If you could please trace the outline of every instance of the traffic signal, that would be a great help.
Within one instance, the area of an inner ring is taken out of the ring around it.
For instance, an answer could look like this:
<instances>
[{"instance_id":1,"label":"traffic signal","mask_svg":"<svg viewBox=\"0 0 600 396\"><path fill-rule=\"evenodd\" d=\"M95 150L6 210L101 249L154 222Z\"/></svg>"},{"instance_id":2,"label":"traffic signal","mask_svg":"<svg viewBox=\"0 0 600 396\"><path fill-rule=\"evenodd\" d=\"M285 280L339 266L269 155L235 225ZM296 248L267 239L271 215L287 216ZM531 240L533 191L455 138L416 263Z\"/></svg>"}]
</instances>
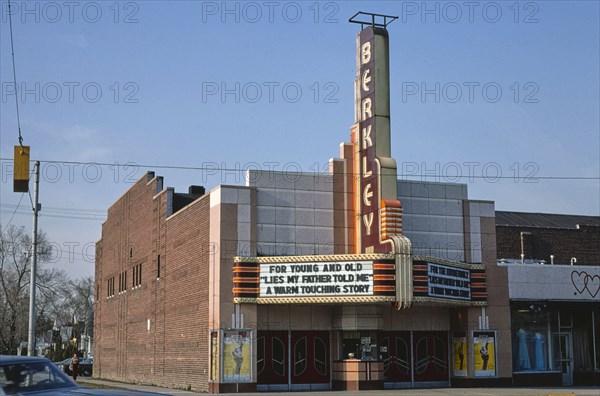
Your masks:
<instances>
[{"instance_id":1,"label":"traffic signal","mask_svg":"<svg viewBox=\"0 0 600 396\"><path fill-rule=\"evenodd\" d=\"M30 171L29 167L30 157L30 146L24 146L18 145L14 147L14 192L29 192L29 177Z\"/></svg>"}]
</instances>

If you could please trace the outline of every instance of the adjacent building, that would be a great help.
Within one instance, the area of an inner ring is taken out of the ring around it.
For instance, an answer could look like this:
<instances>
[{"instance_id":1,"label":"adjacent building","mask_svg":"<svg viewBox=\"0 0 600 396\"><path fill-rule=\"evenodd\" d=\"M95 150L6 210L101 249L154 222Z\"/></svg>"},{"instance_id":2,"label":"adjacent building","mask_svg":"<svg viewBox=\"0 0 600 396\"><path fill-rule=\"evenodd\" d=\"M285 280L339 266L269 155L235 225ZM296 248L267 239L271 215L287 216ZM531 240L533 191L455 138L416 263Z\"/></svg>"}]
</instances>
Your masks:
<instances>
[{"instance_id":1,"label":"adjacent building","mask_svg":"<svg viewBox=\"0 0 600 396\"><path fill-rule=\"evenodd\" d=\"M496 216L499 265L508 268L513 352L513 383L521 385L545 384L550 385L600 385L600 217L497 211Z\"/></svg>"}]
</instances>

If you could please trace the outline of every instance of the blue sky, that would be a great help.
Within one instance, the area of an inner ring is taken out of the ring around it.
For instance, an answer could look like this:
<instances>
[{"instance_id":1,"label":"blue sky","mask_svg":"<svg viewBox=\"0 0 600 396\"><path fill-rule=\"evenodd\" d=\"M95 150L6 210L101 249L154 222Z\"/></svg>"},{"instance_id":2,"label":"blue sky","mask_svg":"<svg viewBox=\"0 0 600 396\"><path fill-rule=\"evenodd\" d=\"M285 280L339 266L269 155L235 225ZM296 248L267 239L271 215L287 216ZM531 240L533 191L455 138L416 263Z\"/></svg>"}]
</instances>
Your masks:
<instances>
[{"instance_id":1,"label":"blue sky","mask_svg":"<svg viewBox=\"0 0 600 396\"><path fill-rule=\"evenodd\" d=\"M214 185L244 183L239 173L202 171L201 167L246 168L313 171L325 169L328 159L338 156L340 142L349 140L349 129L353 122L353 84L355 73L355 36L360 26L346 22L357 10L400 16L389 26L390 44L393 155L402 179L468 183L470 199L494 200L499 210L600 215L599 27L600 13L598 1L421 2L289 1L280 2L132 1L55 2L15 1L12 15L23 142L32 147L32 158L44 161L73 161L79 164L42 162L41 201L45 207L39 222L59 251L54 263L76 276L93 274L93 243L100 238L102 212L149 169L165 177L166 184L184 192L190 184ZM13 94L7 0L1 0L0 51L0 157L9 160L17 140L15 98ZM21 195L12 192L10 161L2 161L1 224L31 225L29 196L25 196L16 210ZM188 167L197 169L160 169L160 165ZM550 179L546 177L583 177L592 179Z\"/></svg>"}]
</instances>

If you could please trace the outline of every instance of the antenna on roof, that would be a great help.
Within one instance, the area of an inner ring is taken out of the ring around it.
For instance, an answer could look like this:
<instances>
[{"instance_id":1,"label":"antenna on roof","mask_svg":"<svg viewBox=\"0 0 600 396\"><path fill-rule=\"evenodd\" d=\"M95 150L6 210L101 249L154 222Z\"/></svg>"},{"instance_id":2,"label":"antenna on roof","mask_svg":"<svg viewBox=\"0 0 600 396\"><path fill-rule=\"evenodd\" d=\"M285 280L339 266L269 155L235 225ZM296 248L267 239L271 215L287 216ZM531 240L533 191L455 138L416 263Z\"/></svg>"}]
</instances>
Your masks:
<instances>
[{"instance_id":1,"label":"antenna on roof","mask_svg":"<svg viewBox=\"0 0 600 396\"><path fill-rule=\"evenodd\" d=\"M398 16L393 16L380 14L370 13L359 11L349 19L349 23L356 23L361 25L361 29L363 29L365 25L369 25L375 28L376 27L386 29L388 25L398 18Z\"/></svg>"}]
</instances>

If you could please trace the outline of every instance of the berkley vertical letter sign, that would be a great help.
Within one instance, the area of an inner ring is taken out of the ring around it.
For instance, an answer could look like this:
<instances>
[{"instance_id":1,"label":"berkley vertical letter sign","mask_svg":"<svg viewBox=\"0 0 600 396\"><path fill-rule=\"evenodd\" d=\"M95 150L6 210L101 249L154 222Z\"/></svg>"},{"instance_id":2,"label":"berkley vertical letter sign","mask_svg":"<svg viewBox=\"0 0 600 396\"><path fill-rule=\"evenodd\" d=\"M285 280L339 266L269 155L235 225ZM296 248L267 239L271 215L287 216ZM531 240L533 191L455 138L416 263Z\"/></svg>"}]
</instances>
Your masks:
<instances>
[{"instance_id":1,"label":"berkley vertical letter sign","mask_svg":"<svg viewBox=\"0 0 600 396\"><path fill-rule=\"evenodd\" d=\"M381 212L383 201L397 201L396 174L396 163L391 157L390 124L389 54L388 32L385 28L370 26L363 29L357 36L357 75L355 81L355 124L352 129L352 138L355 149L356 197L355 195L357 242L360 253L386 253L393 250L392 242L386 239L382 233L382 219Z\"/></svg>"}]
</instances>

